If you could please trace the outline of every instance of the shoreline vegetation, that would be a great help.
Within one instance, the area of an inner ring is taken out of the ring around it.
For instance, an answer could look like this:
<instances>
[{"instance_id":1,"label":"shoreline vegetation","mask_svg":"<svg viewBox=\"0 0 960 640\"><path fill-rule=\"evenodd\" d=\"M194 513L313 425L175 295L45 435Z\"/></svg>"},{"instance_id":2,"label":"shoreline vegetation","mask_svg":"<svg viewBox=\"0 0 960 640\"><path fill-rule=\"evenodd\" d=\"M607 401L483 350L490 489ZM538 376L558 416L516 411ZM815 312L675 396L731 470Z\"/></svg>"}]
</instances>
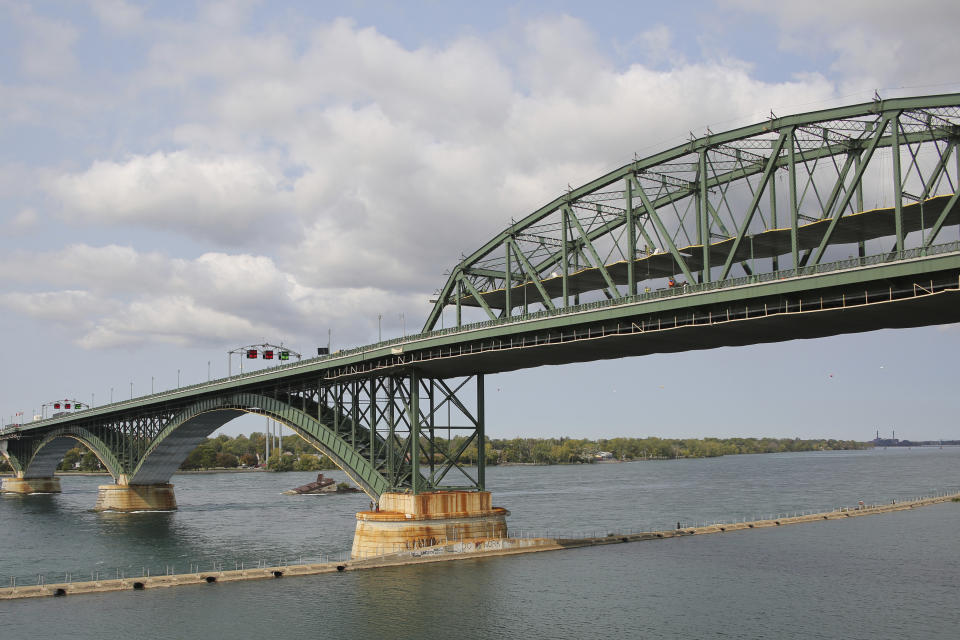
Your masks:
<instances>
[{"instance_id":1,"label":"shoreline vegetation","mask_svg":"<svg viewBox=\"0 0 960 640\"><path fill-rule=\"evenodd\" d=\"M842 450L860 450L873 448L875 443L832 439L738 438L666 439L654 437L642 438L582 439L562 438L487 438L485 445L487 465L537 465L578 464L717 457L727 455ZM238 470L264 468L270 471L320 471L337 469L332 461L295 434L278 439L282 446L272 450L268 460L265 455L266 435L255 431L249 437L242 434L233 438L224 434L206 439L192 451L180 466L180 471ZM67 451L57 471L96 472L103 469L95 455L81 446ZM463 438L444 439L437 437L434 442L443 450L456 451L463 443ZM476 442L465 447L462 460L466 464L476 464L478 451ZM0 472L10 470L6 462L1 461ZM424 464L429 461L422 454L421 460Z\"/></svg>"}]
</instances>

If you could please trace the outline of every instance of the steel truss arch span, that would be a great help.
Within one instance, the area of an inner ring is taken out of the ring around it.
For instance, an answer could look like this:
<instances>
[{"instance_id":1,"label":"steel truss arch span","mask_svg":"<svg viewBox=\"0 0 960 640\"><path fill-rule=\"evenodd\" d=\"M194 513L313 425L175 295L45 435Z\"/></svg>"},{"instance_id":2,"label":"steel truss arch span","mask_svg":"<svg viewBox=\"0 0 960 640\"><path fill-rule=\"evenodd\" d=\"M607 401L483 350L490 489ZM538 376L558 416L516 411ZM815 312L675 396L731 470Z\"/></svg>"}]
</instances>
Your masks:
<instances>
[{"instance_id":1,"label":"steel truss arch span","mask_svg":"<svg viewBox=\"0 0 960 640\"><path fill-rule=\"evenodd\" d=\"M107 471L115 480L122 476L122 467L120 461L103 440L91 431L79 426L71 426L52 431L34 445L29 453L25 463L21 463L21 468L15 470L22 471L24 478L52 477L67 451L75 446L71 441L76 441L83 445L95 455Z\"/></svg>"},{"instance_id":2,"label":"steel truss arch span","mask_svg":"<svg viewBox=\"0 0 960 640\"><path fill-rule=\"evenodd\" d=\"M564 194L510 226L460 262L452 270L424 326L424 332L439 328L444 308L456 307L456 327L464 325L463 310L472 308L473 320L498 320L535 311L554 311L597 300L615 300L665 286L719 282L731 278L798 269L857 255L862 257L933 246L945 227L960 224L960 208L957 203L960 181L960 93L884 100L789 116L703 137L635 161Z\"/></svg>"},{"instance_id":3,"label":"steel truss arch span","mask_svg":"<svg viewBox=\"0 0 960 640\"><path fill-rule=\"evenodd\" d=\"M153 441L129 476L129 484L159 484L167 482L189 453L205 438L219 427L244 413L254 413L269 417L285 425L328 457L369 495L375 499L388 488L388 481L357 451L317 419L290 405L274 398L252 393L238 393L225 397L203 400L185 409L171 419Z\"/></svg>"}]
</instances>

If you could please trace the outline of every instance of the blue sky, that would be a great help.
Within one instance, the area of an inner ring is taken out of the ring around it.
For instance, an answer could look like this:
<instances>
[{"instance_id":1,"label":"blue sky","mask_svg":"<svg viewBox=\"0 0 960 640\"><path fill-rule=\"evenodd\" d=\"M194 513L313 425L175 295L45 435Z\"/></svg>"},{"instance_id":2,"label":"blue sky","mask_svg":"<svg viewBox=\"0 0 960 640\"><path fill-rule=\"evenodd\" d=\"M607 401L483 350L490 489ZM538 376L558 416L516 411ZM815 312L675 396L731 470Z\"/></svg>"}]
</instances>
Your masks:
<instances>
[{"instance_id":1,"label":"blue sky","mask_svg":"<svg viewBox=\"0 0 960 640\"><path fill-rule=\"evenodd\" d=\"M422 324L430 297L459 256L567 188L709 128L718 131L764 118L871 99L876 89L885 97L960 91L954 25L960 23L960 7L948 2L915 2L905 20L902 2L772 3L750 0L678 3L204 2L0 2L0 327L6 340L0 415L30 414L46 401L67 397L96 403L140 393L184 383L226 374L227 350L266 339L310 354L332 332L335 349L375 341L380 315L385 338ZM871 437L876 429L912 438L958 438L950 385L960 329L933 327L515 372L487 380L490 435ZM228 424L231 433L262 428L261 418Z\"/></svg>"}]
</instances>

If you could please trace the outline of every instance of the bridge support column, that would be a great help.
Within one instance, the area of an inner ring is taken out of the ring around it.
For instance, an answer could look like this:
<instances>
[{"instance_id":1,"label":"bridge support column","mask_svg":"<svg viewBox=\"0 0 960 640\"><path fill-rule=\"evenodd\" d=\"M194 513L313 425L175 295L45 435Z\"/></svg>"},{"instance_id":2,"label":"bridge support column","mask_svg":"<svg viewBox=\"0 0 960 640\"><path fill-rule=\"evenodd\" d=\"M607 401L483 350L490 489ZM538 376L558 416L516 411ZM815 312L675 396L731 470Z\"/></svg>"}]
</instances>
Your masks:
<instances>
[{"instance_id":1,"label":"bridge support column","mask_svg":"<svg viewBox=\"0 0 960 640\"><path fill-rule=\"evenodd\" d=\"M144 511L169 511L178 509L172 484L137 485L117 484L99 486L95 511L116 511L121 512Z\"/></svg>"},{"instance_id":2,"label":"bridge support column","mask_svg":"<svg viewBox=\"0 0 960 640\"><path fill-rule=\"evenodd\" d=\"M61 489L60 478L53 477L23 478L22 473L18 473L15 477L3 478L2 485L2 492L7 493L29 494L36 493L60 493Z\"/></svg>"},{"instance_id":3,"label":"bridge support column","mask_svg":"<svg viewBox=\"0 0 960 640\"><path fill-rule=\"evenodd\" d=\"M491 494L486 491L438 491L418 494L384 493L380 498L378 511L357 512L357 523L351 555L352 559L363 559L391 553L469 539L505 538L507 534L506 516L510 515L506 508L491 506Z\"/></svg>"}]
</instances>

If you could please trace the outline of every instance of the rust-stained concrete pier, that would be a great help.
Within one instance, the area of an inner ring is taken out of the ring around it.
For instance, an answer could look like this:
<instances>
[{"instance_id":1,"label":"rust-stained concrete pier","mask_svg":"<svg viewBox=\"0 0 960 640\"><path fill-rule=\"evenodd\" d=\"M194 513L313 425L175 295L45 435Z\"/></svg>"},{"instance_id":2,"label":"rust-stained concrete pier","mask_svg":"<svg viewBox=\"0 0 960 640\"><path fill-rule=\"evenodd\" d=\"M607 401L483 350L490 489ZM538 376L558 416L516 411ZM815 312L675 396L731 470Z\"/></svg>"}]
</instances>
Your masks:
<instances>
[{"instance_id":1,"label":"rust-stained concrete pier","mask_svg":"<svg viewBox=\"0 0 960 640\"><path fill-rule=\"evenodd\" d=\"M510 515L506 508L492 506L491 495L489 491L434 491L415 495L389 492L381 495L376 510L357 513L357 522L351 557L355 560L370 558L394 552L435 546L454 541L472 539L498 539L507 537L506 516Z\"/></svg>"}]
</instances>

